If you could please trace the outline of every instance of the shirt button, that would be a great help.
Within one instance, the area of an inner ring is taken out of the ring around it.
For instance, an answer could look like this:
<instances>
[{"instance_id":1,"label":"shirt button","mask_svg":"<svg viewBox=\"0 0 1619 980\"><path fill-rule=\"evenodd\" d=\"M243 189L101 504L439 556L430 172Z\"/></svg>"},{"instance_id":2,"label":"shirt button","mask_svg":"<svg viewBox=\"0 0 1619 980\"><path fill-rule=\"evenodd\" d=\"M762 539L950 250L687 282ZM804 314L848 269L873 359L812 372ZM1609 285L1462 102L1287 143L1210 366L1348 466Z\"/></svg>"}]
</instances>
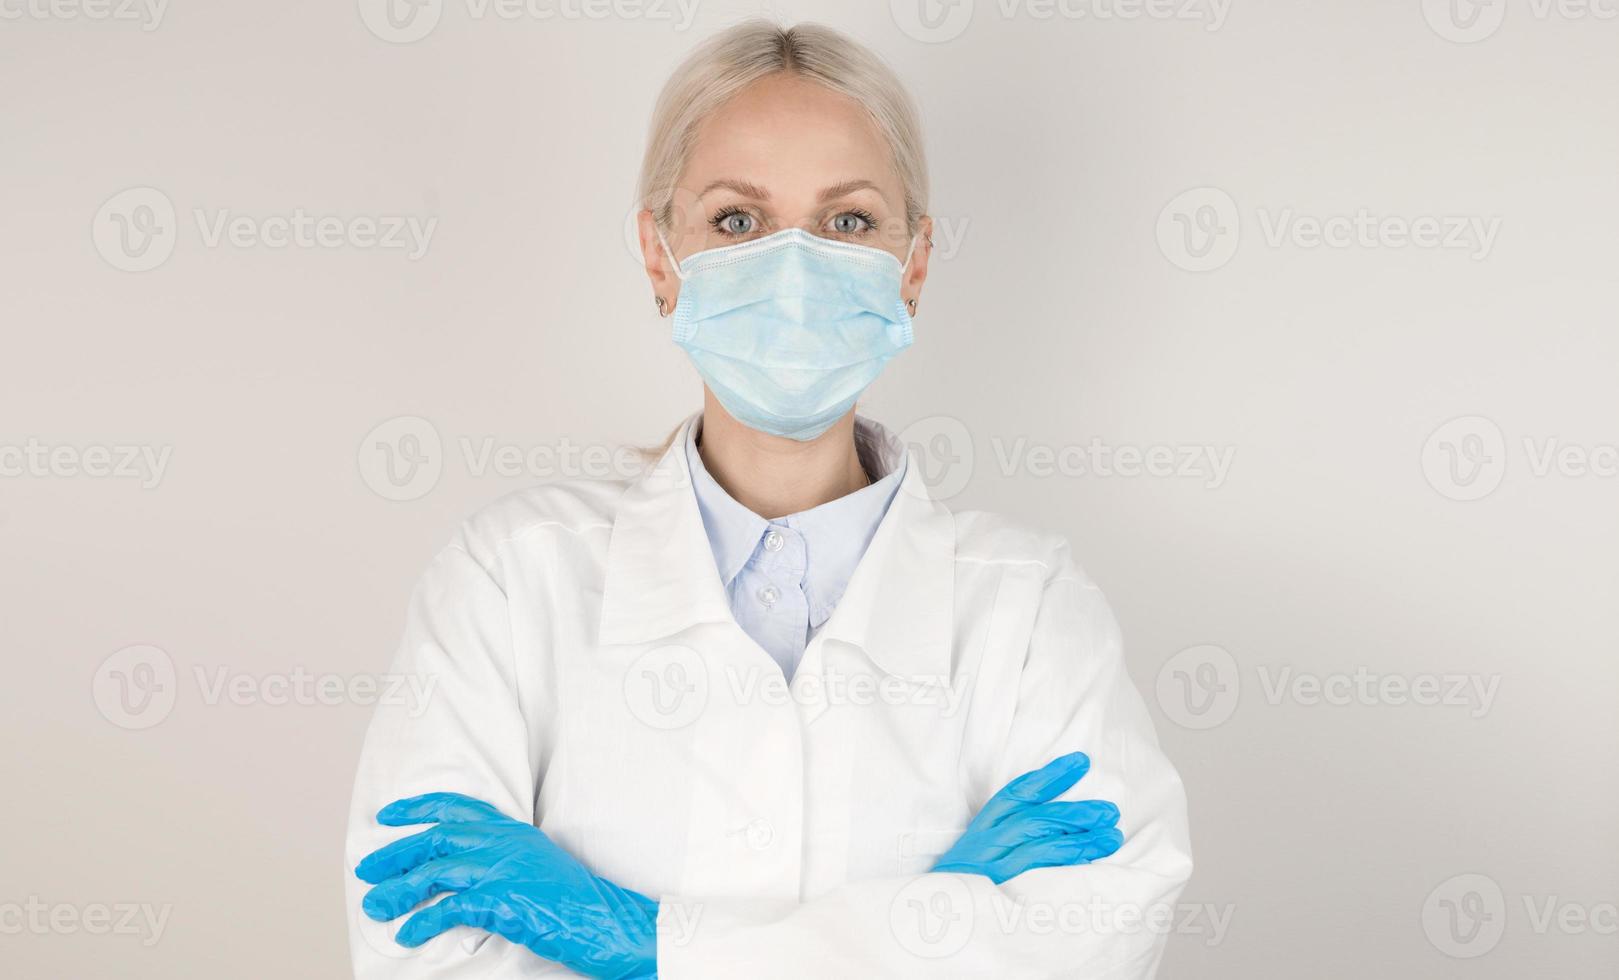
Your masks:
<instances>
[{"instance_id":1,"label":"shirt button","mask_svg":"<svg viewBox=\"0 0 1619 980\"><path fill-rule=\"evenodd\" d=\"M766 606L772 606L780 597L777 589L772 586L767 586L759 590L757 596L760 602Z\"/></svg>"},{"instance_id":2,"label":"shirt button","mask_svg":"<svg viewBox=\"0 0 1619 980\"><path fill-rule=\"evenodd\" d=\"M755 850L764 850L770 847L774 839L773 825L767 820L760 818L752 821L745 827L745 834L748 845Z\"/></svg>"},{"instance_id":3,"label":"shirt button","mask_svg":"<svg viewBox=\"0 0 1619 980\"><path fill-rule=\"evenodd\" d=\"M780 552L784 546L785 542L783 535L773 529L766 534L764 541L765 549L771 552Z\"/></svg>"}]
</instances>

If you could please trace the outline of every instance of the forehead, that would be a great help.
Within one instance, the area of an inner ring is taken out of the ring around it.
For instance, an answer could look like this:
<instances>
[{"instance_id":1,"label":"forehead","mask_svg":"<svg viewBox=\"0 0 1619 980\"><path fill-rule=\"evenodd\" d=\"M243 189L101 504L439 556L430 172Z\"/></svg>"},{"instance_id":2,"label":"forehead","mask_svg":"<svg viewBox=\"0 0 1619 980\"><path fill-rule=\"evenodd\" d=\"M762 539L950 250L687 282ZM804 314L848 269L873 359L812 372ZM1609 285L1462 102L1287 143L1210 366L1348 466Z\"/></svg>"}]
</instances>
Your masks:
<instances>
[{"instance_id":1,"label":"forehead","mask_svg":"<svg viewBox=\"0 0 1619 980\"><path fill-rule=\"evenodd\" d=\"M803 78L777 74L752 84L712 114L700 126L682 183L698 190L711 179L740 178L765 186L772 194L819 190L829 184L850 179L865 179L887 186L898 185L886 143L868 112L853 99Z\"/></svg>"}]
</instances>

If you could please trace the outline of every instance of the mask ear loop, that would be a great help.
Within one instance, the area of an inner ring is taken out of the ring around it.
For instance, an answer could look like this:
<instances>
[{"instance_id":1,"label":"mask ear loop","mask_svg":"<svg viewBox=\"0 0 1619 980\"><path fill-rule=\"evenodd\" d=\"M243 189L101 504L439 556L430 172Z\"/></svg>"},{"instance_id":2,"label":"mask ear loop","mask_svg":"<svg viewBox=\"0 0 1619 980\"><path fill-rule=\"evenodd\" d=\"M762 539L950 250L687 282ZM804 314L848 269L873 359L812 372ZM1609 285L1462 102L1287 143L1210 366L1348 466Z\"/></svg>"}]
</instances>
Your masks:
<instances>
[{"instance_id":1,"label":"mask ear loop","mask_svg":"<svg viewBox=\"0 0 1619 980\"><path fill-rule=\"evenodd\" d=\"M683 281L687 278L683 275L679 262L675 257L672 250L669 246L660 227L655 225L655 231L661 246L664 250L667 257L677 278Z\"/></svg>"},{"instance_id":2,"label":"mask ear loop","mask_svg":"<svg viewBox=\"0 0 1619 980\"><path fill-rule=\"evenodd\" d=\"M917 243L921 235L913 235L904 260L902 264L901 277L905 275L908 269L910 261L914 254Z\"/></svg>"},{"instance_id":3,"label":"mask ear loop","mask_svg":"<svg viewBox=\"0 0 1619 980\"><path fill-rule=\"evenodd\" d=\"M910 262L914 254L920 235L913 235L900 271L900 279L902 283L909 267ZM916 306L915 299L903 302L908 314L914 317Z\"/></svg>"}]
</instances>

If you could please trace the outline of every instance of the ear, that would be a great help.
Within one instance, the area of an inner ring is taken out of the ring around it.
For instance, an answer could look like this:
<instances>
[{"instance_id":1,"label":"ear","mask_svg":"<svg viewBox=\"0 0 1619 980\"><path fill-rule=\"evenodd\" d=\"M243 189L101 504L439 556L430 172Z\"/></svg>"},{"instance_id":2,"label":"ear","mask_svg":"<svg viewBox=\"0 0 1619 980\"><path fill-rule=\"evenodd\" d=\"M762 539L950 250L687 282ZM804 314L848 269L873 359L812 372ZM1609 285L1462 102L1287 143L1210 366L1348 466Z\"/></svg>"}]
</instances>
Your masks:
<instances>
[{"instance_id":1,"label":"ear","mask_svg":"<svg viewBox=\"0 0 1619 980\"><path fill-rule=\"evenodd\" d=\"M909 264L901 283L901 298L908 303L914 300L919 300L923 286L927 278L932 248L931 239L933 231L933 223L930 216L923 216L918 223L916 241L910 256Z\"/></svg>"},{"instance_id":2,"label":"ear","mask_svg":"<svg viewBox=\"0 0 1619 980\"><path fill-rule=\"evenodd\" d=\"M658 236L656 224L651 209L642 209L637 216L639 242L643 257L644 267L655 296L665 299L665 309L672 311L678 299L680 280L674 273L672 260L663 247Z\"/></svg>"}]
</instances>

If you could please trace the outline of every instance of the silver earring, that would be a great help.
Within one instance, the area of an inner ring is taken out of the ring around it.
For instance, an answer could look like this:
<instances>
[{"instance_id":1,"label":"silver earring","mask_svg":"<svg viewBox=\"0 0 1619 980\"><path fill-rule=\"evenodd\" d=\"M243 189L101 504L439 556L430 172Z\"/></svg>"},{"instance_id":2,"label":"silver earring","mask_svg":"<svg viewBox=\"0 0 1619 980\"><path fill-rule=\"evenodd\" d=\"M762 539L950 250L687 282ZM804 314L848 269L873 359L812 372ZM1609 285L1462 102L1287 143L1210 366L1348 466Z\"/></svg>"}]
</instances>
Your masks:
<instances>
[{"instance_id":1,"label":"silver earring","mask_svg":"<svg viewBox=\"0 0 1619 980\"><path fill-rule=\"evenodd\" d=\"M906 304L911 315L914 316L916 312L917 301L914 299L908 299Z\"/></svg>"},{"instance_id":2,"label":"silver earring","mask_svg":"<svg viewBox=\"0 0 1619 980\"><path fill-rule=\"evenodd\" d=\"M658 295L655 299L656 306L660 317L666 317L667 315L666 310L665 312L666 300L662 297Z\"/></svg>"}]
</instances>

